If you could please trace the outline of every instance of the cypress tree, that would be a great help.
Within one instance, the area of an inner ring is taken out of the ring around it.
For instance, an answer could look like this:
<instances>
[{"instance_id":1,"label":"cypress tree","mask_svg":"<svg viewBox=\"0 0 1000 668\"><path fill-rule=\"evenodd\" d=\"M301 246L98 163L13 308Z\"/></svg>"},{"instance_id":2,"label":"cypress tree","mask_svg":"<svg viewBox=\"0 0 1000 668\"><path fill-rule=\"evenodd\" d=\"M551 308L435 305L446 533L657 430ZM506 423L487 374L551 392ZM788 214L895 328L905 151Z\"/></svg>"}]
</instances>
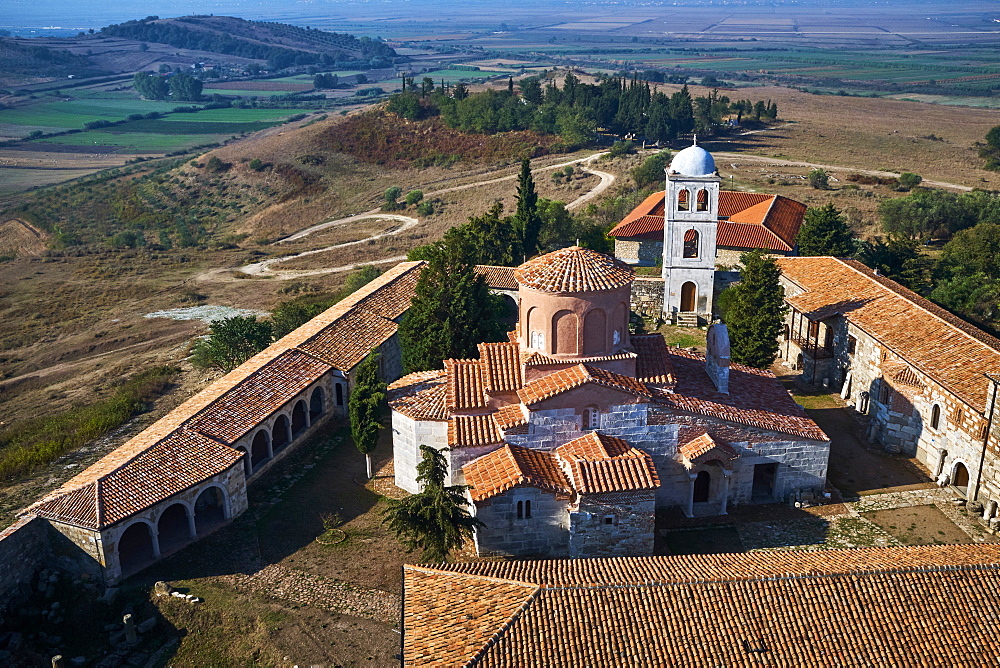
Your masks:
<instances>
[{"instance_id":1,"label":"cypress tree","mask_svg":"<svg viewBox=\"0 0 1000 668\"><path fill-rule=\"evenodd\" d=\"M378 354L373 350L357 367L354 386L349 399L348 408L352 438L359 451L365 455L367 476L370 480L372 474L370 452L375 449L378 439L378 432L382 428L381 419L386 403L386 383L378 377Z\"/></svg>"},{"instance_id":2,"label":"cypress tree","mask_svg":"<svg viewBox=\"0 0 1000 668\"><path fill-rule=\"evenodd\" d=\"M427 247L424 256L427 261L416 286L411 306L399 329L403 366L408 373L441 368L443 359L472 357L476 355L478 343L502 340L503 330L499 318L503 311L499 298L491 294L482 277L474 273L474 263L460 236L454 235L440 243Z\"/></svg>"},{"instance_id":3,"label":"cypress tree","mask_svg":"<svg viewBox=\"0 0 1000 668\"><path fill-rule=\"evenodd\" d=\"M774 259L757 250L744 253L741 257L742 268L740 272L741 281L724 291L725 318L730 337L731 357L733 362L763 369L769 367L775 360L778 350L778 340L787 308L783 303L784 290L779 281L780 272Z\"/></svg>"},{"instance_id":4,"label":"cypress tree","mask_svg":"<svg viewBox=\"0 0 1000 668\"><path fill-rule=\"evenodd\" d=\"M840 211L834 207L831 202L822 207L811 207L807 209L803 223L796 240L800 256L823 256L846 257L853 255L855 251L854 237Z\"/></svg>"},{"instance_id":5,"label":"cypress tree","mask_svg":"<svg viewBox=\"0 0 1000 668\"><path fill-rule=\"evenodd\" d=\"M541 227L541 221L537 208L538 195L535 190L529 159L524 157L521 164L517 190L517 206L513 219L514 225L520 237L523 251L527 256L533 256L538 248L538 238Z\"/></svg>"}]
</instances>

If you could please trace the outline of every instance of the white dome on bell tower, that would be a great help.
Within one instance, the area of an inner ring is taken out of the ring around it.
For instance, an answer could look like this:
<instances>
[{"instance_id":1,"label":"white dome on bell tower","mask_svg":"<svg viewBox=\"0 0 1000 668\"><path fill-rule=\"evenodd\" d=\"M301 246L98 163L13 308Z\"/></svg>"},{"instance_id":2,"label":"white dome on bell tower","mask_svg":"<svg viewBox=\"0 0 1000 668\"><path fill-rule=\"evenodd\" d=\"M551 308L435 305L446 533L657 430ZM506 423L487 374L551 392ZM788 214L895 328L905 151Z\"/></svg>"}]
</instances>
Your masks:
<instances>
[{"instance_id":1,"label":"white dome on bell tower","mask_svg":"<svg viewBox=\"0 0 1000 668\"><path fill-rule=\"evenodd\" d=\"M668 173L674 173L684 176L697 177L712 176L717 172L714 159L708 151L697 145L695 136L693 145L682 150L675 155L668 169Z\"/></svg>"}]
</instances>

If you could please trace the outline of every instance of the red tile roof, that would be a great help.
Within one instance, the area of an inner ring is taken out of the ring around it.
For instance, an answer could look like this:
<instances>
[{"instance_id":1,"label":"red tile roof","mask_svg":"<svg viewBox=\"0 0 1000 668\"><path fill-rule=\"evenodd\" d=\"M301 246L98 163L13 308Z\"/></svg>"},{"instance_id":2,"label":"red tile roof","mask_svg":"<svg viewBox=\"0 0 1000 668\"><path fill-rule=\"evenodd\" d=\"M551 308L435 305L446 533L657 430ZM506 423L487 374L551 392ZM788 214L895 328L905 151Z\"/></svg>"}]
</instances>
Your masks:
<instances>
[{"instance_id":1,"label":"red tile roof","mask_svg":"<svg viewBox=\"0 0 1000 668\"><path fill-rule=\"evenodd\" d=\"M587 383L592 383L646 399L651 396L648 388L638 380L602 369L582 364L577 365L551 373L527 383L517 394L525 406L530 406Z\"/></svg>"},{"instance_id":2,"label":"red tile roof","mask_svg":"<svg viewBox=\"0 0 1000 668\"><path fill-rule=\"evenodd\" d=\"M471 462L462 467L466 482L471 487L470 494L475 502L483 501L515 487L528 486L554 492L567 493L571 491L569 481L559 466L554 453L515 446L507 445Z\"/></svg>"},{"instance_id":3,"label":"red tile roof","mask_svg":"<svg viewBox=\"0 0 1000 668\"><path fill-rule=\"evenodd\" d=\"M505 342L503 343L483 343L478 346L480 357L485 367L485 390L491 394L498 394L517 391L523 384L518 343Z\"/></svg>"},{"instance_id":4,"label":"red tile roof","mask_svg":"<svg viewBox=\"0 0 1000 668\"><path fill-rule=\"evenodd\" d=\"M825 257L790 257L777 260L783 275L805 291L785 299L788 303L811 319L818 320L838 314L855 326L863 330L913 367L940 384L970 406L982 413L986 412L989 383L983 373L1000 373L1000 341L891 280L876 276L870 269L854 261Z\"/></svg>"},{"instance_id":5,"label":"red tile roof","mask_svg":"<svg viewBox=\"0 0 1000 668\"><path fill-rule=\"evenodd\" d=\"M390 338L398 329L398 325L393 321L362 310L351 310L299 345L299 349L327 362L334 367L342 370L349 371L359 364L369 353Z\"/></svg>"},{"instance_id":6,"label":"red tile roof","mask_svg":"<svg viewBox=\"0 0 1000 668\"><path fill-rule=\"evenodd\" d=\"M186 427L224 443L231 444L264 421L306 388L331 370L331 366L309 355L294 349L281 354L224 394L186 423Z\"/></svg>"},{"instance_id":7,"label":"red tile roof","mask_svg":"<svg viewBox=\"0 0 1000 668\"><path fill-rule=\"evenodd\" d=\"M636 370L636 375L639 380L648 384L666 385L675 383L672 366L666 343L661 334L649 334L647 335L631 335L630 340L638 355Z\"/></svg>"},{"instance_id":8,"label":"red tile roof","mask_svg":"<svg viewBox=\"0 0 1000 668\"><path fill-rule=\"evenodd\" d=\"M456 563L428 567L404 566L403 656L405 666L548 666L783 666L967 666L993 664L1000 654L1000 641L990 625L980 621L1000 614L1000 546L979 544L844 550L762 552L693 556Z\"/></svg>"},{"instance_id":9,"label":"red tile roof","mask_svg":"<svg viewBox=\"0 0 1000 668\"><path fill-rule=\"evenodd\" d=\"M482 276L488 287L492 289L517 291L519 287L514 275L515 268L511 267L490 265L476 265L474 268L475 273Z\"/></svg>"},{"instance_id":10,"label":"red tile roof","mask_svg":"<svg viewBox=\"0 0 1000 668\"><path fill-rule=\"evenodd\" d=\"M527 425L528 421L524 414L521 403L513 403L502 407L494 414L494 418L497 424L502 430L507 431L514 428Z\"/></svg>"},{"instance_id":11,"label":"red tile roof","mask_svg":"<svg viewBox=\"0 0 1000 668\"><path fill-rule=\"evenodd\" d=\"M710 461L718 458L725 466L739 457L738 452L728 443L714 438L706 431L698 435L681 442L678 447L679 454L690 464L697 464L703 461Z\"/></svg>"},{"instance_id":12,"label":"red tile roof","mask_svg":"<svg viewBox=\"0 0 1000 668\"><path fill-rule=\"evenodd\" d=\"M704 356L678 349L670 349L670 358L678 381L673 391L652 388L656 403L678 410L710 416L746 425L815 440L829 440L827 436L794 400L771 372L736 364L730 365L729 394L719 393L706 372Z\"/></svg>"},{"instance_id":13,"label":"red tile roof","mask_svg":"<svg viewBox=\"0 0 1000 668\"><path fill-rule=\"evenodd\" d=\"M803 221L806 205L782 196L731 191L720 191L717 233L717 246L752 249L760 248L784 252L793 250L798 231ZM609 232L609 236L622 239L662 241L664 228L663 191L650 196Z\"/></svg>"},{"instance_id":14,"label":"red tile roof","mask_svg":"<svg viewBox=\"0 0 1000 668\"><path fill-rule=\"evenodd\" d=\"M443 361L447 375L447 405L449 409L474 409L486 407L488 403L483 375L483 364L478 360L462 360L451 359Z\"/></svg>"},{"instance_id":15,"label":"red tile roof","mask_svg":"<svg viewBox=\"0 0 1000 668\"><path fill-rule=\"evenodd\" d=\"M446 407L447 379L445 370L436 370L409 374L389 385L389 403L392 409L415 420L447 421L451 413Z\"/></svg>"},{"instance_id":16,"label":"red tile roof","mask_svg":"<svg viewBox=\"0 0 1000 668\"><path fill-rule=\"evenodd\" d=\"M181 429L175 432L112 471L81 487L38 504L31 510L37 515L59 522L93 530L102 530L219 474L240 463L243 454L195 432Z\"/></svg>"},{"instance_id":17,"label":"red tile roof","mask_svg":"<svg viewBox=\"0 0 1000 668\"><path fill-rule=\"evenodd\" d=\"M517 268L514 275L520 285L536 290L552 293L567 293L605 291L621 288L630 284L634 277L634 272L629 266L610 256L577 246L573 246L555 251L529 261Z\"/></svg>"},{"instance_id":18,"label":"red tile roof","mask_svg":"<svg viewBox=\"0 0 1000 668\"><path fill-rule=\"evenodd\" d=\"M449 420L447 437L449 447L466 447L499 444L504 441L492 413L487 415L461 416L454 416Z\"/></svg>"},{"instance_id":19,"label":"red tile roof","mask_svg":"<svg viewBox=\"0 0 1000 668\"><path fill-rule=\"evenodd\" d=\"M573 440L556 449L556 454L567 463L571 476L573 489L582 494L595 494L613 492L626 492L659 488L660 482L651 455L639 449L632 447L624 440L594 432Z\"/></svg>"}]
</instances>

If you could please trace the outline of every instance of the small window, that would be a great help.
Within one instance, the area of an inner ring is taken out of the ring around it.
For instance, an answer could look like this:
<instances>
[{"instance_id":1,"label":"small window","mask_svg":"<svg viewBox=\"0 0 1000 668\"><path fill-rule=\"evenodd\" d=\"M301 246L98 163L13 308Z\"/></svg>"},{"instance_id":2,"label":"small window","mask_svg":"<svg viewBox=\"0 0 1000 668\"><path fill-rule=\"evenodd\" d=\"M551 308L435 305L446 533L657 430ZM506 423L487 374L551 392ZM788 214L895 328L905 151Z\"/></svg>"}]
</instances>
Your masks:
<instances>
[{"instance_id":1,"label":"small window","mask_svg":"<svg viewBox=\"0 0 1000 668\"><path fill-rule=\"evenodd\" d=\"M524 502L522 501L517 501L516 506L516 511L517 519L524 519L524 506L523 508Z\"/></svg>"},{"instance_id":2,"label":"small window","mask_svg":"<svg viewBox=\"0 0 1000 668\"><path fill-rule=\"evenodd\" d=\"M884 405L889 403L891 395L891 389L889 385L883 380L882 380L880 384L879 397L879 402Z\"/></svg>"},{"instance_id":3,"label":"small window","mask_svg":"<svg viewBox=\"0 0 1000 668\"><path fill-rule=\"evenodd\" d=\"M689 211L689 204L688 191L683 189L678 192L677 199L677 211Z\"/></svg>"},{"instance_id":4,"label":"small window","mask_svg":"<svg viewBox=\"0 0 1000 668\"><path fill-rule=\"evenodd\" d=\"M940 407L937 403L932 407L930 424L931 428L935 430L939 428L940 420Z\"/></svg>"},{"instance_id":5,"label":"small window","mask_svg":"<svg viewBox=\"0 0 1000 668\"><path fill-rule=\"evenodd\" d=\"M613 335L613 345L618 345L621 341L621 332L618 330L614 330Z\"/></svg>"},{"instance_id":6,"label":"small window","mask_svg":"<svg viewBox=\"0 0 1000 668\"><path fill-rule=\"evenodd\" d=\"M699 257L699 235L697 231L693 229L690 229L685 232L683 248L683 258L687 258L690 259Z\"/></svg>"},{"instance_id":7,"label":"small window","mask_svg":"<svg viewBox=\"0 0 1000 668\"><path fill-rule=\"evenodd\" d=\"M600 415L598 409L593 407L586 407L583 412L582 427L584 431L595 430L599 428Z\"/></svg>"},{"instance_id":8,"label":"small window","mask_svg":"<svg viewBox=\"0 0 1000 668\"><path fill-rule=\"evenodd\" d=\"M607 525L613 525L615 522L615 516L613 515L606 515L604 518L604 524Z\"/></svg>"},{"instance_id":9,"label":"small window","mask_svg":"<svg viewBox=\"0 0 1000 668\"><path fill-rule=\"evenodd\" d=\"M523 503L525 503L525 519L529 519L532 517L531 510L531 500L527 500Z\"/></svg>"},{"instance_id":10,"label":"small window","mask_svg":"<svg viewBox=\"0 0 1000 668\"><path fill-rule=\"evenodd\" d=\"M532 331L530 334L530 347L534 349L542 349L544 346L544 337L542 332L538 331Z\"/></svg>"},{"instance_id":11,"label":"small window","mask_svg":"<svg viewBox=\"0 0 1000 668\"><path fill-rule=\"evenodd\" d=\"M531 500L518 500L516 503L516 515L517 519L531 519Z\"/></svg>"},{"instance_id":12,"label":"small window","mask_svg":"<svg viewBox=\"0 0 1000 668\"><path fill-rule=\"evenodd\" d=\"M856 352L857 340L855 336L848 335L847 350L848 354L853 354Z\"/></svg>"},{"instance_id":13,"label":"small window","mask_svg":"<svg viewBox=\"0 0 1000 668\"><path fill-rule=\"evenodd\" d=\"M339 407L344 405L344 398L343 385L340 383L335 383L335 389L336 403Z\"/></svg>"},{"instance_id":14,"label":"small window","mask_svg":"<svg viewBox=\"0 0 1000 668\"><path fill-rule=\"evenodd\" d=\"M697 194L697 211L709 211L709 196L707 190L703 189L700 189Z\"/></svg>"}]
</instances>

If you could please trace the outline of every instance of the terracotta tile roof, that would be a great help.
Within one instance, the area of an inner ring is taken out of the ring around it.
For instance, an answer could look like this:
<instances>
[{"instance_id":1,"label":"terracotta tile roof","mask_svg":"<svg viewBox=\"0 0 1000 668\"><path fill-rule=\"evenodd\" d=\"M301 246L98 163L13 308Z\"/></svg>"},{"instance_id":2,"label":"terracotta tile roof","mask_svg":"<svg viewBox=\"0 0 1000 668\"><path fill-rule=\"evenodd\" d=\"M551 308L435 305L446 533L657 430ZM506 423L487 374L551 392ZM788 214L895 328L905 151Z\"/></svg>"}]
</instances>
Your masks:
<instances>
[{"instance_id":1,"label":"terracotta tile roof","mask_svg":"<svg viewBox=\"0 0 1000 668\"><path fill-rule=\"evenodd\" d=\"M488 499L515 487L529 486L548 491L566 493L571 491L569 482L559 465L554 453L509 445L505 446L473 461L462 467L466 482L471 487L470 492L473 500L477 502Z\"/></svg>"},{"instance_id":2,"label":"terracotta tile roof","mask_svg":"<svg viewBox=\"0 0 1000 668\"><path fill-rule=\"evenodd\" d=\"M446 373L443 369L409 374L389 385L389 403L392 409L415 420L447 421L451 414L446 407L447 383Z\"/></svg>"},{"instance_id":3,"label":"terracotta tile roof","mask_svg":"<svg viewBox=\"0 0 1000 668\"><path fill-rule=\"evenodd\" d=\"M404 566L403 658L405 666L630 666L647 665L706 666L939 666L992 664L1000 653L1000 643L991 626L980 621L999 614L1000 546L979 544L820 551L777 551L712 555L441 564L434 567ZM481 579L477 586L454 578L459 574Z\"/></svg>"},{"instance_id":4,"label":"terracotta tile roof","mask_svg":"<svg viewBox=\"0 0 1000 668\"><path fill-rule=\"evenodd\" d=\"M559 394L587 383L592 383L647 399L651 396L648 388L638 380L602 369L582 364L577 365L551 373L530 382L518 391L518 396L526 406L531 406Z\"/></svg>"},{"instance_id":5,"label":"terracotta tile roof","mask_svg":"<svg viewBox=\"0 0 1000 668\"><path fill-rule=\"evenodd\" d=\"M485 367L485 390L491 394L497 394L517 391L523 384L518 343L483 343L478 346L481 360Z\"/></svg>"},{"instance_id":6,"label":"terracotta tile roof","mask_svg":"<svg viewBox=\"0 0 1000 668\"><path fill-rule=\"evenodd\" d=\"M220 397L185 423L186 427L224 443L231 444L253 429L330 370L331 366L311 356L297 350L289 350L269 362Z\"/></svg>"},{"instance_id":7,"label":"terracotta tile roof","mask_svg":"<svg viewBox=\"0 0 1000 668\"><path fill-rule=\"evenodd\" d=\"M722 190L720 194L717 234L717 246L749 249L760 248L784 252L793 250L796 237L803 221L806 208L805 204L777 195L728 191ZM609 232L609 236L622 239L662 241L664 228L663 190L650 196ZM651 202L658 197L658 205Z\"/></svg>"},{"instance_id":8,"label":"terracotta tile roof","mask_svg":"<svg viewBox=\"0 0 1000 668\"><path fill-rule=\"evenodd\" d=\"M502 443L503 440L493 414L464 416L454 416L449 420L447 437L449 447L464 447L489 445Z\"/></svg>"},{"instance_id":9,"label":"terracotta tile roof","mask_svg":"<svg viewBox=\"0 0 1000 668\"><path fill-rule=\"evenodd\" d=\"M486 265L476 265L474 268L475 273L482 276L488 287L492 289L507 290L517 291L519 286L514 276L515 268L513 267Z\"/></svg>"},{"instance_id":10,"label":"terracotta tile roof","mask_svg":"<svg viewBox=\"0 0 1000 668\"><path fill-rule=\"evenodd\" d=\"M612 290L628 285L634 278L634 271L627 265L610 256L576 246L555 251L531 260L515 269L515 277L520 285L536 290L553 293L590 292Z\"/></svg>"},{"instance_id":11,"label":"terracotta tile roof","mask_svg":"<svg viewBox=\"0 0 1000 668\"><path fill-rule=\"evenodd\" d=\"M103 475L88 484L35 505L32 510L37 515L59 522L93 530L101 530L163 501L240 463L242 453L192 431L178 430L118 468Z\"/></svg>"},{"instance_id":12,"label":"terracotta tile roof","mask_svg":"<svg viewBox=\"0 0 1000 668\"><path fill-rule=\"evenodd\" d=\"M730 444L714 438L706 431L698 435L681 442L678 447L678 453L690 464L696 464L702 461L709 461L713 459L718 459L726 464L738 458L739 454Z\"/></svg>"},{"instance_id":13,"label":"terracotta tile roof","mask_svg":"<svg viewBox=\"0 0 1000 668\"><path fill-rule=\"evenodd\" d=\"M570 361L563 359L552 357L536 352L521 352L520 355L522 364L529 366L549 366L582 363L588 364L598 362L632 359L637 357L636 353L627 351L623 351L612 355L580 358L582 357L575 357Z\"/></svg>"},{"instance_id":14,"label":"terracotta tile roof","mask_svg":"<svg viewBox=\"0 0 1000 668\"><path fill-rule=\"evenodd\" d=\"M884 376L897 383L920 389L924 389L924 385L917 375L907 364L893 361L884 361L881 366Z\"/></svg>"},{"instance_id":15,"label":"terracotta tile roof","mask_svg":"<svg viewBox=\"0 0 1000 668\"><path fill-rule=\"evenodd\" d=\"M649 334L647 335L631 335L630 340L638 355L636 370L637 378L644 383L651 384L665 385L674 383L673 371L667 346L661 334Z\"/></svg>"},{"instance_id":16,"label":"terracotta tile roof","mask_svg":"<svg viewBox=\"0 0 1000 668\"><path fill-rule=\"evenodd\" d=\"M729 395L719 393L704 369L704 356L678 349L670 349L669 353L677 380L673 391L652 388L654 401L677 410L706 415L767 430L779 432L816 440L829 440L827 436L794 400L771 372L736 364L730 366Z\"/></svg>"},{"instance_id":17,"label":"terracotta tile roof","mask_svg":"<svg viewBox=\"0 0 1000 668\"><path fill-rule=\"evenodd\" d=\"M450 359L444 361L445 370L447 374L447 395L446 399L448 408L461 410L483 408L488 405L483 374L483 364L478 360L462 360Z\"/></svg>"},{"instance_id":18,"label":"terracotta tile roof","mask_svg":"<svg viewBox=\"0 0 1000 668\"><path fill-rule=\"evenodd\" d=\"M983 376L985 372L1000 373L1000 341L891 280L876 276L870 269L854 261L825 257L778 258L778 263L784 276L806 291L785 299L788 303L811 319L817 320L840 313L851 324L865 331L913 367L940 384L970 406L982 413L986 412L989 381Z\"/></svg>"},{"instance_id":19,"label":"terracotta tile roof","mask_svg":"<svg viewBox=\"0 0 1000 668\"><path fill-rule=\"evenodd\" d=\"M524 409L520 403L514 403L502 407L494 414L494 418L500 429L507 431L513 428L527 425L528 421L524 413Z\"/></svg>"},{"instance_id":20,"label":"terracotta tile roof","mask_svg":"<svg viewBox=\"0 0 1000 668\"><path fill-rule=\"evenodd\" d=\"M299 349L328 362L334 367L346 371L351 370L365 358L371 350L378 347L396 333L398 325L393 321L362 310L352 310L299 345Z\"/></svg>"},{"instance_id":21,"label":"terracotta tile roof","mask_svg":"<svg viewBox=\"0 0 1000 668\"><path fill-rule=\"evenodd\" d=\"M659 488L660 482L651 455L630 445L623 440L594 432L573 440L556 449L556 453L568 466L574 490L582 494L593 494L613 492L625 492Z\"/></svg>"}]
</instances>

